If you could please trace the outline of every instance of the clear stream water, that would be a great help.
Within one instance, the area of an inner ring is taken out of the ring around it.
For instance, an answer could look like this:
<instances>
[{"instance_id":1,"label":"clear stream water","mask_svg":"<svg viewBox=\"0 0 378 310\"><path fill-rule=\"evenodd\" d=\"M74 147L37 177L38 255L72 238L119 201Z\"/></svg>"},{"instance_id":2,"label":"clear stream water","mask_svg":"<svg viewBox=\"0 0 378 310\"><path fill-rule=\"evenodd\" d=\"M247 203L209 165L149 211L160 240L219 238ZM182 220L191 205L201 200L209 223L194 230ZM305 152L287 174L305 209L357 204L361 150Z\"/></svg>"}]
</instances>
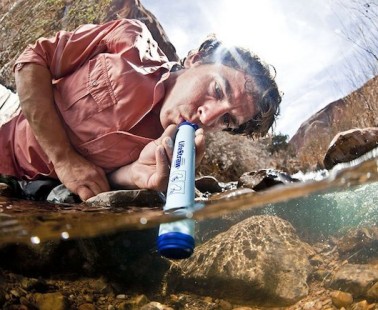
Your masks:
<instances>
[{"instance_id":1,"label":"clear stream water","mask_svg":"<svg viewBox=\"0 0 378 310\"><path fill-rule=\"evenodd\" d=\"M363 157L350 163L338 165L328 173L310 174L303 176L303 182L277 186L262 192L242 194L237 191L233 193L231 197L221 200L200 202L197 210L190 213L190 217L198 221L203 221L246 210L255 210L259 213L274 214L283 217L288 220L297 228L312 225L315 238L334 233L342 229L364 225L373 225L378 223L377 191L378 185L378 150L374 150ZM14 200L4 197L0 197L0 245L23 242L36 244L50 240L94 237L116 232L154 227L162 223L183 218L163 213L160 206L148 206L142 207L124 206L124 208L94 208L83 204L73 205L62 205Z\"/></svg>"}]
</instances>

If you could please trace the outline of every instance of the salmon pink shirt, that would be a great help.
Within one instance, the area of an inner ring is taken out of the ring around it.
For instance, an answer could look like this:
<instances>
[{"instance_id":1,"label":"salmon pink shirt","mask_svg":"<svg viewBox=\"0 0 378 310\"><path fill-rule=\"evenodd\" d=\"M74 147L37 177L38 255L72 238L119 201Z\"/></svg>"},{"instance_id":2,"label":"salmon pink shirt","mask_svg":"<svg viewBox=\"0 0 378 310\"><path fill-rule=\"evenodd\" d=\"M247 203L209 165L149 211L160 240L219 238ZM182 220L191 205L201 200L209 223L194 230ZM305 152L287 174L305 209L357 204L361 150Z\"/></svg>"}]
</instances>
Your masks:
<instances>
[{"instance_id":1,"label":"salmon pink shirt","mask_svg":"<svg viewBox=\"0 0 378 310\"><path fill-rule=\"evenodd\" d=\"M15 64L15 70L21 70L25 63L34 63L48 68L52 75L53 93L57 110L62 120L68 136L75 149L87 159L108 172L135 161L146 144L160 136L163 132L158 113L153 113L152 109L160 104L165 92L163 81L168 77L170 69L177 63L170 62L160 49L145 25L138 21L121 19L101 25L85 25L72 32L61 31L54 38L38 40L35 45L31 45L20 55ZM53 165L37 142L27 121L22 112L0 128L0 173L30 179L35 179L42 176L56 177Z\"/></svg>"}]
</instances>

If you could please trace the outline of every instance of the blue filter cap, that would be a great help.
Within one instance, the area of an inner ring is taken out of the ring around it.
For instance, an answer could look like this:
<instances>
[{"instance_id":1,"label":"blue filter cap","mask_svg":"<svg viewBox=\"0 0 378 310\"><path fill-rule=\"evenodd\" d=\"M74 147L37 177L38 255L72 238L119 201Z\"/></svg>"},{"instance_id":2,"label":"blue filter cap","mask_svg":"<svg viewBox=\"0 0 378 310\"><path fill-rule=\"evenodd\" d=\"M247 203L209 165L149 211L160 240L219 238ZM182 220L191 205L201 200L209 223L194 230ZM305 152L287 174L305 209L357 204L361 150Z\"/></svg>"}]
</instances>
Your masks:
<instances>
[{"instance_id":1,"label":"blue filter cap","mask_svg":"<svg viewBox=\"0 0 378 310\"><path fill-rule=\"evenodd\" d=\"M190 235L179 232L170 232L159 235L157 241L157 245L159 254L167 258L172 259L183 259L187 258L191 256L194 250L195 242L194 238Z\"/></svg>"},{"instance_id":2,"label":"blue filter cap","mask_svg":"<svg viewBox=\"0 0 378 310\"><path fill-rule=\"evenodd\" d=\"M199 128L199 126L197 124L186 121L184 121L177 126L180 127L183 125L188 125L194 128L194 130L200 129Z\"/></svg>"}]
</instances>

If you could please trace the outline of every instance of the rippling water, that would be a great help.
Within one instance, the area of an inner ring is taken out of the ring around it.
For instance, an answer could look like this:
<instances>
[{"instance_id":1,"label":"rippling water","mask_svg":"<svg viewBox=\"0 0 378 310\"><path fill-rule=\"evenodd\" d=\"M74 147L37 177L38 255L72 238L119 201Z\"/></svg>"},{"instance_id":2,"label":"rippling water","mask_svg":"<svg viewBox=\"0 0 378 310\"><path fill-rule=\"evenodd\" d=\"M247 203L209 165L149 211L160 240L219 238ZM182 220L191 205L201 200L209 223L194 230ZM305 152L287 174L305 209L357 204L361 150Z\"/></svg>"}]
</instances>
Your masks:
<instances>
[{"instance_id":1,"label":"rippling water","mask_svg":"<svg viewBox=\"0 0 378 310\"><path fill-rule=\"evenodd\" d=\"M314 221L314 215L319 218L319 228L323 234L332 232L343 227L357 226L366 223L378 223L377 198L378 174L378 152L374 150L358 160L337 166L327 174L307 175L303 177L304 182L277 186L263 192L249 193L234 191L226 199L197 203L198 208L188 215L199 221L216 218L244 210L258 210L263 213L274 214L287 218L291 216L291 222L295 222L299 214L298 225L306 225L306 221ZM62 205L14 200L0 196L0 244L21 242L30 243L38 243L49 240L92 237L119 231L150 228L162 223L182 218L163 213L160 206L150 206L142 207L128 206L113 208L94 208L85 204L73 205Z\"/></svg>"}]
</instances>

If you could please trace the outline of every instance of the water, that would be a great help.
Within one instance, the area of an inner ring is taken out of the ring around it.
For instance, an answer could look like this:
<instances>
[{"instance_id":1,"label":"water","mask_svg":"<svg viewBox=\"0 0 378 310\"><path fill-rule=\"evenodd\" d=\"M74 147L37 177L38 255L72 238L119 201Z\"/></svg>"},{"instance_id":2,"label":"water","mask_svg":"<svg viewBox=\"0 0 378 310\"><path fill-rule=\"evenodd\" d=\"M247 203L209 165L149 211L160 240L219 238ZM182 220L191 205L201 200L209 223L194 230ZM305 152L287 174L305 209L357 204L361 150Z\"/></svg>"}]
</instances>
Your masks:
<instances>
[{"instance_id":1,"label":"water","mask_svg":"<svg viewBox=\"0 0 378 310\"><path fill-rule=\"evenodd\" d=\"M190 216L197 221L196 242L199 247L239 222L253 215L274 216L288 221L294 228L300 239L314 247L319 255L326 253L330 256L322 259L322 264L335 253L334 244L330 240L344 234L351 229L361 229L365 236L361 243L372 240L370 247L377 247L376 238L370 229L375 228L378 221L377 193L378 185L378 163L377 154L375 150L363 158L348 164L339 165L328 173L320 172L309 179L309 175L302 176L303 182L279 186L257 193L247 193L235 191L223 200L198 201L198 207ZM133 252L140 250L140 244L132 237L124 239L123 244L129 253L125 254L115 247L119 234L138 231L151 233L149 238L154 240L157 227L162 223L184 218L162 213L162 205L140 207L132 206L125 206L114 208L99 207L95 208L84 204L64 205L23 201L0 197L0 249L18 246L43 247L50 242L69 241L80 243L78 252L86 258L101 260L101 255L110 255L114 246L116 266L128 270L133 263L140 267L140 263L132 260L139 255ZM294 305L292 309L311 309L320 299L331 308L335 306L330 303L330 288L326 287L319 288L330 276L332 270L318 282L314 281L309 284L310 289L308 295ZM216 296L221 296L223 300L228 300L227 296L217 294L216 288L210 288L207 295L212 296L212 289L214 294L213 300L218 306ZM147 263L148 259L143 264L148 265L157 259L155 247L147 242L149 247L146 251L155 254L154 258ZM213 309L208 304L196 307L193 300L186 302L194 309ZM157 282L163 281L166 270L159 272L152 267L156 276L161 275ZM231 305L250 303L241 298L238 304L230 293ZM343 263L333 256L333 268L339 268ZM158 288L147 288L155 293L158 289L160 298L165 284ZM23 270L27 276L31 276L28 267L23 268L19 265L17 271ZM97 246L102 243L103 250L93 249L93 243ZM377 249L370 249L369 255L376 255ZM375 297L368 299L369 304L374 306ZM366 299L364 295L358 297L355 302ZM176 309L183 309L187 306L177 306ZM143 280L147 275L138 274ZM112 298L105 294L107 302ZM139 289L139 293L146 293L143 289ZM322 292L315 295L316 290ZM259 241L264 242L265 236ZM313 252L309 257L316 256Z\"/></svg>"}]
</instances>

